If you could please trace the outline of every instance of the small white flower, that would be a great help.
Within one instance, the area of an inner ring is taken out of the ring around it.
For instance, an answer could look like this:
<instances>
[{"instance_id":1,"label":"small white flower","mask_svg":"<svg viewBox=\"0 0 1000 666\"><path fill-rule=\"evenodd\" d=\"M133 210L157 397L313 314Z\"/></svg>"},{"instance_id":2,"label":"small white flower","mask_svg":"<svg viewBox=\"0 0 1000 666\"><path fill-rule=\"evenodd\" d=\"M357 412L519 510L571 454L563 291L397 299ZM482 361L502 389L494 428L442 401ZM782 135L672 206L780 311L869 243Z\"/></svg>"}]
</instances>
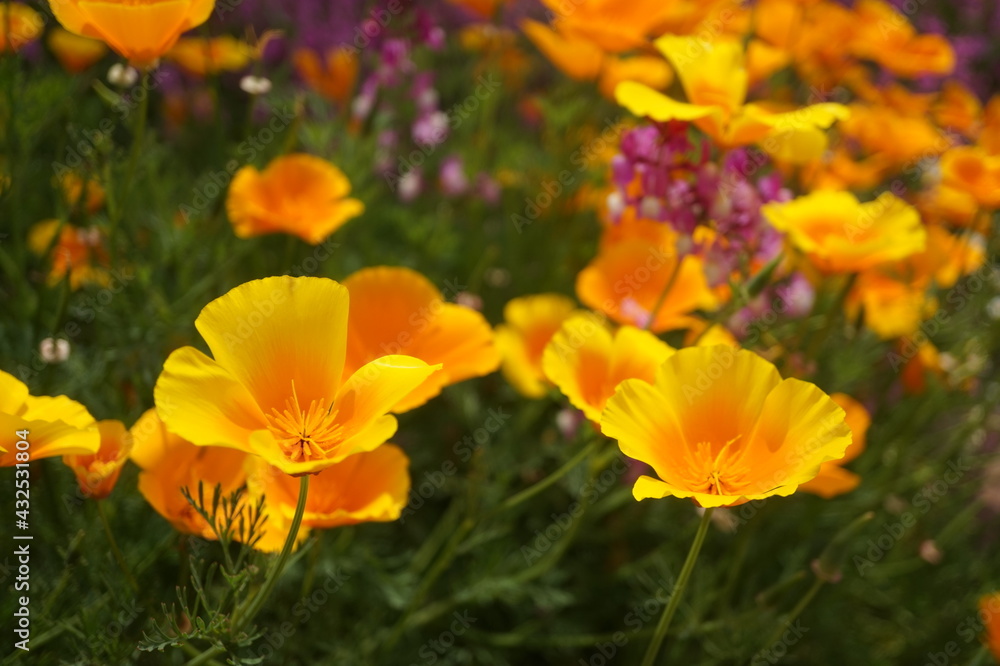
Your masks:
<instances>
[{"instance_id":1,"label":"small white flower","mask_svg":"<svg viewBox=\"0 0 1000 666\"><path fill-rule=\"evenodd\" d=\"M619 192L615 191L608 195L606 204L609 216L615 220L619 220L625 209L625 201L623 195Z\"/></svg>"},{"instance_id":2,"label":"small white flower","mask_svg":"<svg viewBox=\"0 0 1000 666\"><path fill-rule=\"evenodd\" d=\"M266 95L272 88L272 83L268 78L248 75L242 78L240 82L240 88L245 92L251 95Z\"/></svg>"},{"instance_id":3,"label":"small white flower","mask_svg":"<svg viewBox=\"0 0 1000 666\"><path fill-rule=\"evenodd\" d=\"M109 69L107 77L109 82L114 85L123 88L133 87L138 81L139 77L139 72L133 67L120 63L116 63Z\"/></svg>"},{"instance_id":4,"label":"small white flower","mask_svg":"<svg viewBox=\"0 0 1000 666\"><path fill-rule=\"evenodd\" d=\"M64 362L69 358L70 352L70 345L68 341L64 339L45 338L40 344L39 351L44 362L50 364L56 364Z\"/></svg>"},{"instance_id":5,"label":"small white flower","mask_svg":"<svg viewBox=\"0 0 1000 666\"><path fill-rule=\"evenodd\" d=\"M1000 295L990 300L986 307L986 311L989 317L994 320L1000 320Z\"/></svg>"}]
</instances>

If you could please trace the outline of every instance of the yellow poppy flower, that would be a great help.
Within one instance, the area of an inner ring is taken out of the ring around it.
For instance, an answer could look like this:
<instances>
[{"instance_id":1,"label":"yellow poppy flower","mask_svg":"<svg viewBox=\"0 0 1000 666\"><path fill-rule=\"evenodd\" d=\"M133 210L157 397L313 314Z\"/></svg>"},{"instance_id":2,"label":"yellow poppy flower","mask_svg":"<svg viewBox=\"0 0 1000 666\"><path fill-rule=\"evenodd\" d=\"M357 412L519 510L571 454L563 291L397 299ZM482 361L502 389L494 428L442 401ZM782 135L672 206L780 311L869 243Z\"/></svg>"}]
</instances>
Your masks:
<instances>
[{"instance_id":1,"label":"yellow poppy flower","mask_svg":"<svg viewBox=\"0 0 1000 666\"><path fill-rule=\"evenodd\" d=\"M76 290L87 284L108 285L111 277L107 271L110 261L104 246L103 239L97 228L83 229L58 220L47 220L35 224L29 232L28 247L40 257L51 247L51 267L47 281L51 285L59 284L68 273L71 289Z\"/></svg>"},{"instance_id":2,"label":"yellow poppy flower","mask_svg":"<svg viewBox=\"0 0 1000 666\"><path fill-rule=\"evenodd\" d=\"M670 356L657 371L653 385L638 379L625 380L617 389L602 414L602 433L618 441L623 454L651 465L659 479L644 475L636 481L632 493L637 500L670 496L689 498L702 507L732 506L776 495L787 496L815 476L825 461L840 459L852 441L844 410L816 386L796 379L782 379L773 365L752 352L725 346L685 348Z\"/></svg>"},{"instance_id":3,"label":"yellow poppy flower","mask_svg":"<svg viewBox=\"0 0 1000 666\"><path fill-rule=\"evenodd\" d=\"M657 40L656 45L666 56L677 73L688 99L687 103L676 101L640 83L628 82L621 83L616 92L617 101L638 116L661 122L673 120L691 122L712 138L720 148L732 148L756 143L780 160L798 163L818 158L826 148L827 140L823 130L849 115L847 108L839 104L823 103L796 109L777 111L758 104L745 102L749 78L742 45L737 40L727 40L711 43L694 38L668 35Z\"/></svg>"},{"instance_id":4,"label":"yellow poppy flower","mask_svg":"<svg viewBox=\"0 0 1000 666\"><path fill-rule=\"evenodd\" d=\"M95 453L100 445L100 436L93 419L84 406L66 397L31 396L26 385L11 375L0 371L0 467L9 467L25 460L17 460L17 453L27 452L31 461L46 458L74 454L85 455ZM27 431L26 437L22 438L17 433ZM21 443L26 440L28 444L27 448Z\"/></svg>"},{"instance_id":5,"label":"yellow poppy flower","mask_svg":"<svg viewBox=\"0 0 1000 666\"><path fill-rule=\"evenodd\" d=\"M285 233L297 236L314 246L321 242L350 219L364 213L364 204L357 199L346 198L351 188L349 181L337 167L320 158L304 154L293 154L276 158L262 172L250 165L239 170L231 183L226 202L227 212L237 237L244 238L273 233Z\"/></svg>"},{"instance_id":6,"label":"yellow poppy flower","mask_svg":"<svg viewBox=\"0 0 1000 666\"><path fill-rule=\"evenodd\" d=\"M871 202L861 203L849 192L818 191L788 202L765 204L760 211L773 227L786 234L791 244L805 254L816 268L828 273L856 272L922 251L926 245L926 234L917 212L913 207L888 192Z\"/></svg>"},{"instance_id":7,"label":"yellow poppy flower","mask_svg":"<svg viewBox=\"0 0 1000 666\"><path fill-rule=\"evenodd\" d=\"M0 7L0 54L7 51L16 52L25 45L35 40L41 33L44 27L44 22L40 14L27 5L19 2L4 2Z\"/></svg>"},{"instance_id":8,"label":"yellow poppy flower","mask_svg":"<svg viewBox=\"0 0 1000 666\"><path fill-rule=\"evenodd\" d=\"M168 431L154 409L149 409L130 430L134 443L129 457L141 469L138 482L139 491L150 505L180 532L197 535L207 539L216 539L212 527L191 505L181 492L185 487L197 499L199 482L203 484L204 497L211 498L217 485L221 485L222 496L228 496L246 483L245 463L248 457L245 453L227 448L211 446L197 446Z\"/></svg>"},{"instance_id":9,"label":"yellow poppy flower","mask_svg":"<svg viewBox=\"0 0 1000 666\"><path fill-rule=\"evenodd\" d=\"M991 209L1000 208L1000 156L988 154L983 148L966 146L953 148L943 155L940 162L943 185L965 192L972 196L980 206Z\"/></svg>"},{"instance_id":10,"label":"yellow poppy flower","mask_svg":"<svg viewBox=\"0 0 1000 666\"><path fill-rule=\"evenodd\" d=\"M616 322L646 328L653 309L659 304L655 320L648 327L650 331L658 332L689 327L695 321L691 315L696 309L714 309L719 301L707 284L701 259L692 255L679 259L674 249L661 246L641 238L633 238L603 247L593 261L577 275L576 290L582 303L607 315ZM678 260L681 266L665 298L661 298L677 268Z\"/></svg>"},{"instance_id":11,"label":"yellow poppy flower","mask_svg":"<svg viewBox=\"0 0 1000 666\"><path fill-rule=\"evenodd\" d=\"M354 454L375 449L396 433L397 421L386 413L439 368L409 356L388 355L362 366L346 380L342 379L346 353L349 301L347 288L326 278L293 278L285 276L247 282L205 306L195 324L213 355L214 359L189 346L175 351L168 358L154 390L160 416L172 432L199 446L226 446L257 455L290 475L313 474Z\"/></svg>"},{"instance_id":12,"label":"yellow poppy flower","mask_svg":"<svg viewBox=\"0 0 1000 666\"><path fill-rule=\"evenodd\" d=\"M502 372L511 385L525 397L538 398L545 396L549 386L542 370L543 351L551 339L570 316L579 311L572 299L558 294L541 294L513 299L506 304L504 311L505 324L498 326L495 333L495 339L502 358Z\"/></svg>"},{"instance_id":13,"label":"yellow poppy flower","mask_svg":"<svg viewBox=\"0 0 1000 666\"><path fill-rule=\"evenodd\" d=\"M652 383L656 369L675 350L650 332L625 325L612 333L602 317L593 313L582 313L573 316L566 321L545 348L542 365L546 377L579 409L593 422L599 423L602 411L618 385L626 379L637 378Z\"/></svg>"},{"instance_id":14,"label":"yellow poppy flower","mask_svg":"<svg viewBox=\"0 0 1000 666\"><path fill-rule=\"evenodd\" d=\"M865 450L866 434L871 422L871 417L863 405L850 396L840 393L833 393L829 397L845 411L847 424L852 434L852 442L841 459L823 463L816 477L800 486L800 490L828 499L854 490L861 483L861 477L842 466L855 459Z\"/></svg>"},{"instance_id":15,"label":"yellow poppy flower","mask_svg":"<svg viewBox=\"0 0 1000 666\"><path fill-rule=\"evenodd\" d=\"M86 37L101 39L119 54L140 67L147 67L171 49L181 34L204 23L211 14L216 0L62 0L50 0L50 6L57 20L70 32Z\"/></svg>"},{"instance_id":16,"label":"yellow poppy flower","mask_svg":"<svg viewBox=\"0 0 1000 666\"><path fill-rule=\"evenodd\" d=\"M608 98L613 99L618 85L625 81L638 82L656 90L662 90L668 87L673 79L673 72L667 62L660 57L650 56L634 56L626 58L609 57L604 60L598 87L601 94Z\"/></svg>"},{"instance_id":17,"label":"yellow poppy flower","mask_svg":"<svg viewBox=\"0 0 1000 666\"><path fill-rule=\"evenodd\" d=\"M108 48L102 41L79 36L59 27L52 29L46 42L56 58L65 70L71 73L79 73L84 71L101 60L108 53Z\"/></svg>"},{"instance_id":18,"label":"yellow poppy flower","mask_svg":"<svg viewBox=\"0 0 1000 666\"><path fill-rule=\"evenodd\" d=\"M849 318L853 319L857 317L859 310L863 307L865 325L882 339L891 339L914 334L926 318L934 314L937 308L937 301L928 296L925 285L917 285L900 280L877 270L872 270L860 273L844 304L844 308Z\"/></svg>"},{"instance_id":19,"label":"yellow poppy flower","mask_svg":"<svg viewBox=\"0 0 1000 666\"><path fill-rule=\"evenodd\" d=\"M347 354L344 370L344 381L371 360L391 354L405 354L442 367L397 403L391 411L401 413L419 406L439 394L444 387L474 377L488 374L499 368L500 356L494 343L492 327L480 313L458 304L446 303L440 291L422 275L408 268L396 267L375 267L356 272L342 282L350 294L350 313L348 321Z\"/></svg>"},{"instance_id":20,"label":"yellow poppy flower","mask_svg":"<svg viewBox=\"0 0 1000 666\"><path fill-rule=\"evenodd\" d=\"M63 456L63 462L73 470L83 496L98 499L106 498L114 489L123 466L128 458L132 447L132 438L121 422L112 420L99 421L96 426L100 435L100 445L98 450L92 454L83 455L77 454Z\"/></svg>"},{"instance_id":21,"label":"yellow poppy flower","mask_svg":"<svg viewBox=\"0 0 1000 666\"><path fill-rule=\"evenodd\" d=\"M346 47L328 50L323 61L315 51L308 49L297 49L293 55L293 62L297 72L310 88L331 100L342 103L347 102L354 91L359 69L358 55Z\"/></svg>"},{"instance_id":22,"label":"yellow poppy flower","mask_svg":"<svg viewBox=\"0 0 1000 666\"><path fill-rule=\"evenodd\" d=\"M306 528L324 529L367 522L388 522L398 519L407 503L410 487L409 460L401 448L391 444L385 444L376 450L351 456L323 470L311 479L302 525ZM277 518L279 524L284 526L281 536L283 541L294 515L299 491L299 482L256 458L248 468L248 491L251 498L265 497L269 515Z\"/></svg>"},{"instance_id":23,"label":"yellow poppy flower","mask_svg":"<svg viewBox=\"0 0 1000 666\"><path fill-rule=\"evenodd\" d=\"M246 67L253 60L254 50L250 45L229 35L212 38L200 38L196 37L182 38L165 54L166 58L176 63L190 74L201 76L228 71L238 71Z\"/></svg>"}]
</instances>

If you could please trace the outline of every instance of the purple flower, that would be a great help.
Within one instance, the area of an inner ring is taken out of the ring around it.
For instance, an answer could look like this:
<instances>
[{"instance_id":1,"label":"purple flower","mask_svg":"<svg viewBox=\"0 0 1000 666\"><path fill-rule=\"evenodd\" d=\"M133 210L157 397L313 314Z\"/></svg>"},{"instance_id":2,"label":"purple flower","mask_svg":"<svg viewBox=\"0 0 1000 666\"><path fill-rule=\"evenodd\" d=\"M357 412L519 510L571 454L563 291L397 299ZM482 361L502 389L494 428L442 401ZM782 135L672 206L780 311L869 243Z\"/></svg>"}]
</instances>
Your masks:
<instances>
[{"instance_id":1,"label":"purple flower","mask_svg":"<svg viewBox=\"0 0 1000 666\"><path fill-rule=\"evenodd\" d=\"M439 177L441 188L445 195L450 196L458 196L464 194L469 187L469 183L464 171L464 166L460 157L456 155L450 155L443 162L440 169Z\"/></svg>"}]
</instances>

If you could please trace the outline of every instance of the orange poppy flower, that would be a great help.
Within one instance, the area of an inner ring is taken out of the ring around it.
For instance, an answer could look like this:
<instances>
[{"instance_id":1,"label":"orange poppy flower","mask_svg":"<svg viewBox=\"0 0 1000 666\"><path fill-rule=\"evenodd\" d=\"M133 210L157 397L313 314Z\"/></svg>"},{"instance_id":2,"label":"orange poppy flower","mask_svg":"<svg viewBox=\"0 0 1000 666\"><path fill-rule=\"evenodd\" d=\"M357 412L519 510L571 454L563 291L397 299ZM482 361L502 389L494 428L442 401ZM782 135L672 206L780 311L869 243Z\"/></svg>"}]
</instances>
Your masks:
<instances>
[{"instance_id":1,"label":"orange poppy flower","mask_svg":"<svg viewBox=\"0 0 1000 666\"><path fill-rule=\"evenodd\" d=\"M967 193L973 197L980 206L991 209L1000 208L1000 156L988 154L983 148L966 146L953 148L943 155L940 162L942 177L942 184L947 187L951 187Z\"/></svg>"},{"instance_id":2,"label":"orange poppy flower","mask_svg":"<svg viewBox=\"0 0 1000 666\"><path fill-rule=\"evenodd\" d=\"M985 642L991 654L996 661L1000 663L1000 592L995 592L982 597L979 602L979 608L980 616L985 628Z\"/></svg>"},{"instance_id":3,"label":"orange poppy flower","mask_svg":"<svg viewBox=\"0 0 1000 666\"><path fill-rule=\"evenodd\" d=\"M100 231L95 226L88 229L76 227L58 220L48 220L38 223L31 228L28 239L28 247L39 256L43 255L51 248L51 267L48 279L50 285L58 284L68 273L71 289L75 290L87 284L95 284L103 286L109 284L110 276L106 270L110 263Z\"/></svg>"},{"instance_id":4,"label":"orange poppy flower","mask_svg":"<svg viewBox=\"0 0 1000 666\"><path fill-rule=\"evenodd\" d=\"M549 387L542 368L543 351L566 319L579 311L572 299L558 294L541 294L513 299L507 303L504 309L504 323L496 328L495 339L502 358L502 372L510 384L523 395L530 398L539 398L545 395Z\"/></svg>"},{"instance_id":5,"label":"orange poppy flower","mask_svg":"<svg viewBox=\"0 0 1000 666\"><path fill-rule=\"evenodd\" d=\"M108 53L108 48L102 41L79 36L57 26L49 33L47 44L62 67L71 73L79 73L84 71L100 61Z\"/></svg>"},{"instance_id":6,"label":"orange poppy flower","mask_svg":"<svg viewBox=\"0 0 1000 666\"><path fill-rule=\"evenodd\" d=\"M868 152L877 156L889 164L901 166L943 153L949 146L949 142L926 117L909 116L886 106L875 106L854 103L850 107L850 117L837 126L842 135L855 141Z\"/></svg>"},{"instance_id":7,"label":"orange poppy flower","mask_svg":"<svg viewBox=\"0 0 1000 666\"><path fill-rule=\"evenodd\" d=\"M121 471L132 449L132 438L121 422L112 420L98 422L96 426L100 434L100 448L91 455L63 455L63 462L73 470L83 496L98 499L103 499L110 495L116 484Z\"/></svg>"},{"instance_id":8,"label":"orange poppy flower","mask_svg":"<svg viewBox=\"0 0 1000 666\"><path fill-rule=\"evenodd\" d=\"M947 39L943 36L934 34L918 35L904 15L883 0L859 0L854 9L859 32L849 46L850 51L860 57L871 60L897 75L911 78L931 74L950 74L955 65L955 55Z\"/></svg>"},{"instance_id":9,"label":"orange poppy flower","mask_svg":"<svg viewBox=\"0 0 1000 666\"><path fill-rule=\"evenodd\" d=\"M70 32L86 37L101 39L114 50L137 66L145 68L171 49L181 34L204 23L210 16L216 0L173 0L166 2L159 0L50 0L50 6L57 20Z\"/></svg>"},{"instance_id":10,"label":"orange poppy flower","mask_svg":"<svg viewBox=\"0 0 1000 666\"><path fill-rule=\"evenodd\" d=\"M358 75L359 63L357 54L350 49L341 47L329 50L325 55L325 59L321 60L319 54L309 49L297 49L293 55L293 63L300 77L315 91L333 101L344 103L349 100L354 90Z\"/></svg>"},{"instance_id":11,"label":"orange poppy flower","mask_svg":"<svg viewBox=\"0 0 1000 666\"><path fill-rule=\"evenodd\" d=\"M790 243L805 254L816 268L828 273L855 272L920 252L926 247L926 234L918 213L913 207L888 192L871 202L861 203L849 192L818 191L788 202L766 204L760 209L763 215L773 227L785 233Z\"/></svg>"},{"instance_id":12,"label":"orange poppy flower","mask_svg":"<svg viewBox=\"0 0 1000 666\"><path fill-rule=\"evenodd\" d=\"M252 166L245 166L237 172L230 186L226 202L227 212L237 237L244 238L273 233L285 233L297 236L314 246L321 242L350 219L364 213L364 203L347 197L351 188L349 181L337 167L319 157L303 154L293 154L275 158L262 173Z\"/></svg>"},{"instance_id":13,"label":"orange poppy flower","mask_svg":"<svg viewBox=\"0 0 1000 666\"><path fill-rule=\"evenodd\" d=\"M605 55L604 51L585 38L559 33L542 23L531 20L522 21L521 27L525 34L536 46L555 66L572 79L584 81L596 79L601 71Z\"/></svg>"},{"instance_id":14,"label":"orange poppy flower","mask_svg":"<svg viewBox=\"0 0 1000 666\"><path fill-rule=\"evenodd\" d=\"M577 275L576 288L580 301L592 309L602 312L618 323L628 324L658 332L689 327L694 321L690 314L699 309L714 309L719 301L707 284L702 261L697 257L690 255L679 259L675 250L640 238L636 238L612 244L601 249L595 259ZM655 320L647 327L651 312L659 304ZM673 277L673 284L661 303L661 296Z\"/></svg>"},{"instance_id":15,"label":"orange poppy flower","mask_svg":"<svg viewBox=\"0 0 1000 666\"><path fill-rule=\"evenodd\" d=\"M660 57L639 55L625 58L609 57L604 60L598 87L601 94L610 99L614 98L616 88L621 82L632 81L645 85L655 90L662 90L667 88L673 80L673 72L668 63Z\"/></svg>"},{"instance_id":16,"label":"orange poppy flower","mask_svg":"<svg viewBox=\"0 0 1000 666\"><path fill-rule=\"evenodd\" d=\"M247 282L205 306L195 323L214 359L189 346L175 351L168 357L155 388L155 400L161 416L170 431L199 446L225 446L257 455L289 475L314 474L354 454L375 449L396 433L397 421L386 413L440 368L410 356L388 355L366 364L344 381L349 305L347 288L326 278L293 278L285 276Z\"/></svg>"},{"instance_id":17,"label":"orange poppy flower","mask_svg":"<svg viewBox=\"0 0 1000 666\"><path fill-rule=\"evenodd\" d=\"M440 291L422 275L408 268L396 267L373 267L356 272L342 282L350 294L350 313L348 321L347 354L344 370L344 381L369 362L390 354L405 354L442 367L397 403L391 411L401 413L421 405L439 394L444 387L474 377L488 374L499 368L500 356L494 343L492 327L479 312L457 304L446 303Z\"/></svg>"},{"instance_id":18,"label":"orange poppy flower","mask_svg":"<svg viewBox=\"0 0 1000 666\"><path fill-rule=\"evenodd\" d=\"M448 0L449 3L465 8L479 17L486 20L490 20L496 15L498 8L508 4L511 0Z\"/></svg>"},{"instance_id":19,"label":"orange poppy flower","mask_svg":"<svg viewBox=\"0 0 1000 666\"><path fill-rule=\"evenodd\" d=\"M979 132L982 120L983 110L981 103L975 94L961 83L955 80L948 80L943 83L941 92L932 109L933 117L939 126L956 130L970 138L974 138Z\"/></svg>"},{"instance_id":20,"label":"orange poppy flower","mask_svg":"<svg viewBox=\"0 0 1000 666\"><path fill-rule=\"evenodd\" d=\"M82 207L88 213L93 214L97 212L103 207L106 197L105 191L99 182L91 178L85 179L76 172L67 172L59 178L59 186L64 194L66 202L71 211Z\"/></svg>"},{"instance_id":21,"label":"orange poppy flower","mask_svg":"<svg viewBox=\"0 0 1000 666\"><path fill-rule=\"evenodd\" d=\"M248 44L228 35L212 38L200 38L196 37L182 38L165 54L166 58L176 63L191 75L202 76L229 71L238 71L247 67L254 57L254 49Z\"/></svg>"},{"instance_id":22,"label":"orange poppy flower","mask_svg":"<svg viewBox=\"0 0 1000 666\"><path fill-rule=\"evenodd\" d=\"M937 300L928 296L925 286L904 281L878 270L871 270L860 273L844 304L844 308L849 318L853 319L857 317L859 310L863 307L865 325L881 338L886 340L914 334L919 328L921 323L937 310Z\"/></svg>"},{"instance_id":23,"label":"orange poppy flower","mask_svg":"<svg viewBox=\"0 0 1000 666\"><path fill-rule=\"evenodd\" d=\"M842 466L855 459L865 450L866 434L871 422L871 417L863 405L850 396L840 393L830 394L831 399L844 409L846 416L846 422L852 434L852 442L841 459L823 463L816 477L800 486L800 490L828 499L854 490L861 483L861 477Z\"/></svg>"},{"instance_id":24,"label":"orange poppy flower","mask_svg":"<svg viewBox=\"0 0 1000 666\"><path fill-rule=\"evenodd\" d=\"M618 385L626 379L637 378L652 383L656 370L675 350L651 333L631 326L623 326L612 333L602 317L593 313L582 313L570 317L553 337L544 350L542 365L546 377L579 409L594 423L599 423L602 411Z\"/></svg>"},{"instance_id":25,"label":"orange poppy flower","mask_svg":"<svg viewBox=\"0 0 1000 666\"><path fill-rule=\"evenodd\" d=\"M926 389L928 376L935 376L941 379L945 377L939 350L929 342L924 342L918 345L909 340L904 340L899 343L899 349L891 353L889 359L893 369L898 371L902 368L900 378L905 392L911 394L922 394Z\"/></svg>"},{"instance_id":26,"label":"orange poppy flower","mask_svg":"<svg viewBox=\"0 0 1000 666\"><path fill-rule=\"evenodd\" d=\"M210 446L197 446L170 432L161 421L155 409L149 409L130 430L134 443L129 457L141 470L138 483L139 491L150 505L179 531L209 539L216 539L213 529L185 498L182 491L186 487L193 497L198 497L198 486L201 481L205 498L211 498L218 484L224 497L228 496L246 483L245 463L247 454L227 448Z\"/></svg>"},{"instance_id":27,"label":"orange poppy flower","mask_svg":"<svg viewBox=\"0 0 1000 666\"><path fill-rule=\"evenodd\" d=\"M701 507L733 506L776 495L786 496L816 476L823 462L842 458L852 439L844 410L816 386L796 379L782 379L773 365L752 352L724 346L686 348L673 354L658 368L653 384L634 378L621 383L608 402L601 419L602 433L618 441L623 454L651 465L659 478L641 476L632 487L636 500L670 496L690 498Z\"/></svg>"},{"instance_id":28,"label":"orange poppy flower","mask_svg":"<svg viewBox=\"0 0 1000 666\"><path fill-rule=\"evenodd\" d=\"M385 444L376 450L351 456L315 475L311 480L302 523L304 528L325 529L368 522L389 522L398 519L407 503L410 487L409 460L401 448L391 444ZM256 458L248 468L248 490L251 498L265 496L269 517L275 517L284 528L281 534L283 542L294 515L299 493L299 482Z\"/></svg>"},{"instance_id":29,"label":"orange poppy flower","mask_svg":"<svg viewBox=\"0 0 1000 666\"><path fill-rule=\"evenodd\" d=\"M41 33L44 28L44 22L40 14L27 5L19 2L5 2L0 7L0 53L9 51L16 52L25 45L35 40Z\"/></svg>"},{"instance_id":30,"label":"orange poppy flower","mask_svg":"<svg viewBox=\"0 0 1000 666\"><path fill-rule=\"evenodd\" d=\"M31 460L74 454L85 455L95 453L100 445L100 436L92 418L84 406L64 396L52 397L32 397L26 385L11 375L0 371L0 456L0 467L10 467L26 460L18 460L18 453L27 452ZM24 448L23 441L28 441L28 447ZM22 438L18 433L26 433Z\"/></svg>"}]
</instances>

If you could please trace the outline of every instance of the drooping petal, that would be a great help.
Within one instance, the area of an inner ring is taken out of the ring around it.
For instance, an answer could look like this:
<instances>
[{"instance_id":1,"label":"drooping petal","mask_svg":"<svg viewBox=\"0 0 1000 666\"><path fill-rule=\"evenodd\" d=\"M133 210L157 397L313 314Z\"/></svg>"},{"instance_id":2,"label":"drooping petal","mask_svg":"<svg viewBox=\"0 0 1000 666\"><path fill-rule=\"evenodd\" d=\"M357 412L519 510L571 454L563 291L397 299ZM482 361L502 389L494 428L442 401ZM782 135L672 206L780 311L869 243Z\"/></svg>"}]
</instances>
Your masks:
<instances>
[{"instance_id":1,"label":"drooping petal","mask_svg":"<svg viewBox=\"0 0 1000 666\"><path fill-rule=\"evenodd\" d=\"M23 440L16 433L26 431L29 444L30 461L59 456L76 454L83 455L95 453L100 444L100 436L95 426L80 428L59 420L33 420L0 412L0 467L9 467L17 464L17 444Z\"/></svg>"}]
</instances>

